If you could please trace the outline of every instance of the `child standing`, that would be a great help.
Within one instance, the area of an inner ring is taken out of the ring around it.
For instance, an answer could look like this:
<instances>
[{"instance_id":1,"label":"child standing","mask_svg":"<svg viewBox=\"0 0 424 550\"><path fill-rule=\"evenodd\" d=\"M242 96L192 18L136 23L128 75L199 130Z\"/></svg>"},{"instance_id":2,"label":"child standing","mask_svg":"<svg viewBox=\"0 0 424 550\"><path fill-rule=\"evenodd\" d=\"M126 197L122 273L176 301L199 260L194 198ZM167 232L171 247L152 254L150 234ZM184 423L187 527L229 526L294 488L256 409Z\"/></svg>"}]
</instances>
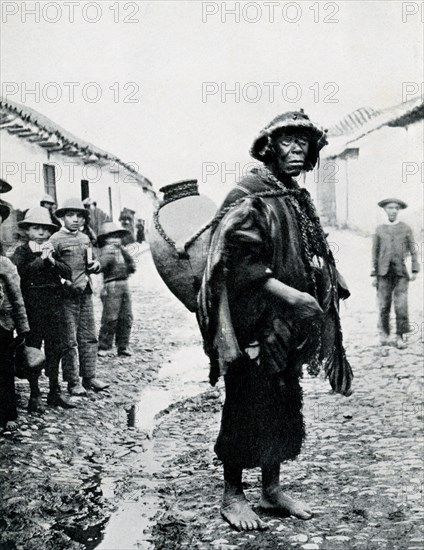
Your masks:
<instances>
[{"instance_id":1,"label":"child standing","mask_svg":"<svg viewBox=\"0 0 424 550\"><path fill-rule=\"evenodd\" d=\"M29 330L29 326L20 287L19 275L13 263L0 251L0 425L7 430L16 429L17 412L14 377L14 352L17 342L22 344ZM0 225L10 215L10 207L0 200ZM13 338L15 329L18 335L18 342Z\"/></svg>"},{"instance_id":2,"label":"child standing","mask_svg":"<svg viewBox=\"0 0 424 550\"><path fill-rule=\"evenodd\" d=\"M62 317L62 303L63 297L61 279L71 279L72 273L69 266L55 257L52 244L47 242L52 233L58 230L52 222L48 210L43 207L37 207L28 210L23 221L19 222L19 226L25 230L28 238L28 242L18 247L13 255L12 259L17 267L21 282L21 288L26 308L31 333L26 338L26 345L40 349L44 340L46 363L46 373L49 378L49 385L50 389L47 399L47 403L52 406L60 406L64 408L74 408L75 404L61 393L59 381L59 365L63 349L62 336L63 321ZM38 382L38 372L34 371L29 380L31 392L28 408L29 412L40 412L41 406L40 394Z\"/></svg>"},{"instance_id":3,"label":"child standing","mask_svg":"<svg viewBox=\"0 0 424 550\"><path fill-rule=\"evenodd\" d=\"M71 283L67 288L63 302L64 326L64 348L62 363L64 377L68 384L68 391L73 395L86 395L86 389L100 391L110 386L96 378L97 341L93 308L91 273L98 273L100 269L100 263L93 258L93 250L89 237L80 231L87 218L87 213L80 199L68 199L61 208L56 211L56 216L62 220L63 226L58 232L52 235L49 241L53 246L57 258L68 264L72 272ZM82 386L78 377L82 376Z\"/></svg>"},{"instance_id":4,"label":"child standing","mask_svg":"<svg viewBox=\"0 0 424 550\"><path fill-rule=\"evenodd\" d=\"M128 276L136 271L134 261L128 252L122 245L121 239L129 234L129 230L118 228L113 222L105 222L98 236L98 243L101 248L99 258L103 274L104 284L102 293L103 309L99 339L99 356L106 356L111 351L114 338L117 346L118 356L132 356L129 347L129 342L133 319L130 290L128 284Z\"/></svg>"}]
</instances>

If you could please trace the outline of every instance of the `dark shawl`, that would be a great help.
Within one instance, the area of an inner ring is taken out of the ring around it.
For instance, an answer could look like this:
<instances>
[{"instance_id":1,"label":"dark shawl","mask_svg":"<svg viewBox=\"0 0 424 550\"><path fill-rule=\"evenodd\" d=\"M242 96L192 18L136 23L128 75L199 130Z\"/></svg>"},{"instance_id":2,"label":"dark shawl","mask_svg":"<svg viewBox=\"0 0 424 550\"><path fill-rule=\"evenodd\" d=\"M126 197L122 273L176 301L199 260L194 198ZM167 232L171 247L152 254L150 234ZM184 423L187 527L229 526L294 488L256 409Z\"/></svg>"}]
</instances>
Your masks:
<instances>
[{"instance_id":1,"label":"dark shawl","mask_svg":"<svg viewBox=\"0 0 424 550\"><path fill-rule=\"evenodd\" d=\"M294 188L288 189L265 169L253 171L230 193L217 216L199 297L198 320L204 342L204 348L211 361L210 383L215 384L219 374L225 375L229 367L242 357L244 348L254 340L259 342L263 362L271 372L278 372L287 367L287 356L295 354L299 362L308 363L308 372L316 375L323 366L333 389L346 395L350 394L352 372L343 348L339 314L339 279L335 264L308 192L294 184ZM296 320L294 312L266 296L261 288L268 277L273 277L290 286L315 296L324 312L323 318L313 322Z\"/></svg>"}]
</instances>

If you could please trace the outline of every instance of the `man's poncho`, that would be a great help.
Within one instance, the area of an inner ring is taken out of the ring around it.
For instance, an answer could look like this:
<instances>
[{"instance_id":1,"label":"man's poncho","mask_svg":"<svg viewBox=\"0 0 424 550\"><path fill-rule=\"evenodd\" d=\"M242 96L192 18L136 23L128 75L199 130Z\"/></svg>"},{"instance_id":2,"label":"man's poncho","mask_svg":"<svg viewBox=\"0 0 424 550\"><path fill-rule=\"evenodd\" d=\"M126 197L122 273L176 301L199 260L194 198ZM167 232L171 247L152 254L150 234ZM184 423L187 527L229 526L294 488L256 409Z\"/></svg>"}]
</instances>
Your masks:
<instances>
[{"instance_id":1,"label":"man's poncho","mask_svg":"<svg viewBox=\"0 0 424 550\"><path fill-rule=\"evenodd\" d=\"M295 182L288 189L266 169L252 171L228 196L219 213L211 241L206 268L198 298L198 320L204 341L204 348L211 361L210 381L215 384L220 374L225 375L231 366L242 358L245 350L253 342L258 343L263 364L275 374L288 367L287 357L296 357L296 362L307 364L309 373L317 375L322 365L334 391L347 395L351 394L352 371L343 349L339 312L339 297L346 298L349 293L335 267L334 260L307 189L299 188ZM264 283L270 276L300 291L309 293L316 298L325 314L314 322L296 319L295 310L274 300L262 290Z\"/></svg>"}]
</instances>

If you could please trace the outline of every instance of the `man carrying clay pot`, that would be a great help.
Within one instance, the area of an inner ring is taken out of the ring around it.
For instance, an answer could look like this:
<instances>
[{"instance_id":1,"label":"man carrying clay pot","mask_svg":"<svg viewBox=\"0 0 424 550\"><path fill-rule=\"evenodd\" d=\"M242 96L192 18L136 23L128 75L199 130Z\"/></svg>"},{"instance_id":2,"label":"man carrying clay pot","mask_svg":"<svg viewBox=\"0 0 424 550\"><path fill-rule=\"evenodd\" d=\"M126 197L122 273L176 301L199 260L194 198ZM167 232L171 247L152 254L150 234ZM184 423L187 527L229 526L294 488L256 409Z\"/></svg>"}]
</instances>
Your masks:
<instances>
[{"instance_id":1,"label":"man carrying clay pot","mask_svg":"<svg viewBox=\"0 0 424 550\"><path fill-rule=\"evenodd\" d=\"M220 430L215 449L224 469L224 491L221 509L222 516L237 530L265 529L266 525L252 509L243 492L242 483L243 469L260 467L262 471L262 494L259 507L306 520L312 517L313 511L308 504L293 499L284 492L279 481L281 462L297 458L305 436L302 408L302 390L299 382L303 364L308 364L308 373L316 375L323 366L333 390L350 396L352 372L344 352L338 307L340 298L347 298L350 294L339 274L309 193L294 180L302 171L312 170L318 161L320 149L327 143L325 132L301 111L285 113L277 117L261 131L251 148L252 156L264 164L243 178L228 195L217 216L198 302L198 320L211 365L210 376L213 385L221 374L225 381L226 395Z\"/></svg>"}]
</instances>

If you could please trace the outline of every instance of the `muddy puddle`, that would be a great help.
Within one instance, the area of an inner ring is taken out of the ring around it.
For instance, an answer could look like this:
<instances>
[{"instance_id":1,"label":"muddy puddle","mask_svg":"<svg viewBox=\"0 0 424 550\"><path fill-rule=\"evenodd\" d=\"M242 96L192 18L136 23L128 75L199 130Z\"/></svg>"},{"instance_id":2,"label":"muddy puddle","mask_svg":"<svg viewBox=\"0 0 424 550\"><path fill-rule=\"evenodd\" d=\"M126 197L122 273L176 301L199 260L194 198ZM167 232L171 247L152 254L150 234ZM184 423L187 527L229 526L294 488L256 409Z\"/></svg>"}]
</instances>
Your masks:
<instances>
[{"instance_id":1,"label":"muddy puddle","mask_svg":"<svg viewBox=\"0 0 424 550\"><path fill-rule=\"evenodd\" d=\"M154 434L162 420L172 414L172 405L203 393L209 389L207 360L200 346L192 346L180 349L173 354L160 370L156 379L142 393L138 401L127 410L127 426L137 432L142 431L147 437L143 443L144 451L126 456L118 474L109 471L103 475L100 486L105 499L115 499L118 506L94 544L93 539L85 541L87 549L108 550L118 550L147 549L152 548L149 538L148 531L152 524L152 519L161 507L161 493L164 489L164 481L162 475L164 468L164 463L172 457L176 450L176 441L172 438L160 437ZM127 485L124 498L116 499L116 488L125 477Z\"/></svg>"}]
</instances>

